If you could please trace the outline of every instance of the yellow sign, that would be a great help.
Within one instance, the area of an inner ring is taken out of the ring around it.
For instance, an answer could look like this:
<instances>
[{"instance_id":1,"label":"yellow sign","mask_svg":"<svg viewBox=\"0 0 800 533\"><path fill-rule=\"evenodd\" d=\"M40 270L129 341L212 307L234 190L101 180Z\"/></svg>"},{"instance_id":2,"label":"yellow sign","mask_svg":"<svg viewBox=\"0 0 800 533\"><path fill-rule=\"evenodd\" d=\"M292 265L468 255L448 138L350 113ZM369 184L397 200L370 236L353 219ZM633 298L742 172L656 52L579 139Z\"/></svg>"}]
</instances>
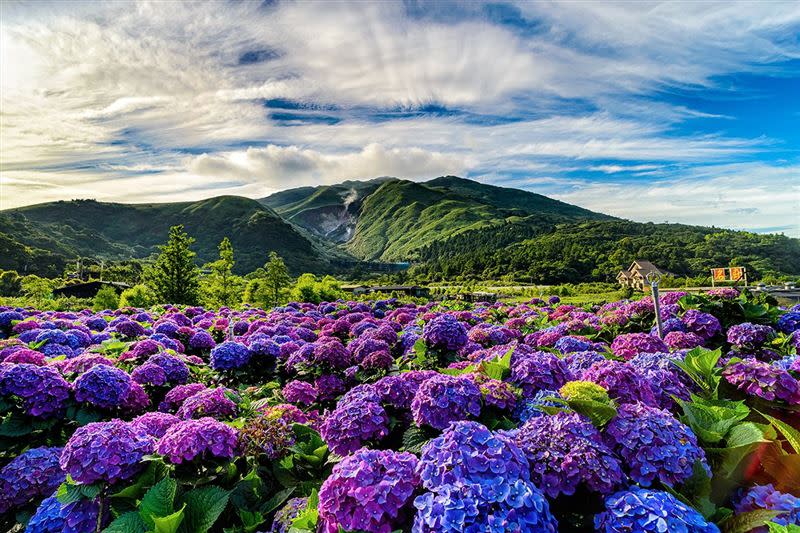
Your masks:
<instances>
[{"instance_id":1,"label":"yellow sign","mask_svg":"<svg viewBox=\"0 0 800 533\"><path fill-rule=\"evenodd\" d=\"M710 270L712 270L712 276L715 281L725 281L726 279L726 269L724 268L715 268Z\"/></svg>"},{"instance_id":2,"label":"yellow sign","mask_svg":"<svg viewBox=\"0 0 800 533\"><path fill-rule=\"evenodd\" d=\"M733 281L738 281L743 279L744 277L744 268L742 267L731 267L730 270L730 280Z\"/></svg>"}]
</instances>

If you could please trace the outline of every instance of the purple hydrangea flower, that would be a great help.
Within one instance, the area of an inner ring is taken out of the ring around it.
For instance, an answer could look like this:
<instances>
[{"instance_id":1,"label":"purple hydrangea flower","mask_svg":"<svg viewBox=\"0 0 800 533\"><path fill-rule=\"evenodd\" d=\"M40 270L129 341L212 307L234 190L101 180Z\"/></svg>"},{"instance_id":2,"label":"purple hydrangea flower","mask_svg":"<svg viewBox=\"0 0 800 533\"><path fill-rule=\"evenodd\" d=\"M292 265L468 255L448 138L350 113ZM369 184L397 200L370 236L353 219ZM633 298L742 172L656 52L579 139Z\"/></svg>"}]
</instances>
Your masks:
<instances>
[{"instance_id":1,"label":"purple hydrangea flower","mask_svg":"<svg viewBox=\"0 0 800 533\"><path fill-rule=\"evenodd\" d=\"M664 343L672 350L691 349L705 344L705 340L695 333L687 332L674 331L666 334L664 338Z\"/></svg>"},{"instance_id":2,"label":"purple hydrangea flower","mask_svg":"<svg viewBox=\"0 0 800 533\"><path fill-rule=\"evenodd\" d=\"M319 493L319 512L321 531L325 533L336 533L341 530L374 533L389 533L402 524L410 507L415 491L419 484L419 477L416 472L417 459L412 453L361 449L334 466L332 473L324 482Z\"/></svg>"},{"instance_id":3,"label":"purple hydrangea flower","mask_svg":"<svg viewBox=\"0 0 800 533\"><path fill-rule=\"evenodd\" d=\"M54 494L42 502L28 523L25 533L83 533L96 530L100 508L97 500L84 499L62 506ZM100 527L104 527L109 523L111 518L110 513L106 513Z\"/></svg>"},{"instance_id":4,"label":"purple hydrangea flower","mask_svg":"<svg viewBox=\"0 0 800 533\"><path fill-rule=\"evenodd\" d=\"M113 420L108 422L90 423L80 427L74 432L65 446L60 458L60 467L78 483L91 484L101 481L111 484L129 479L139 472L144 466L140 459L153 451L153 439L141 429L120 420Z\"/></svg>"},{"instance_id":5,"label":"purple hydrangea flower","mask_svg":"<svg viewBox=\"0 0 800 533\"><path fill-rule=\"evenodd\" d=\"M294 520L298 517L301 512L305 510L308 504L308 497L298 497L288 500L275 514L269 533L288 533Z\"/></svg>"},{"instance_id":6,"label":"purple hydrangea flower","mask_svg":"<svg viewBox=\"0 0 800 533\"><path fill-rule=\"evenodd\" d=\"M245 452L252 456L264 456L270 460L276 460L285 456L295 441L295 436L290 423L288 419L282 416L281 411L268 411L248 420L240 433L240 441Z\"/></svg>"},{"instance_id":7,"label":"purple hydrangea flower","mask_svg":"<svg viewBox=\"0 0 800 533\"><path fill-rule=\"evenodd\" d=\"M754 486L744 490L734 505L735 513L740 514L762 509L777 511L783 512L771 521L781 525L800 525L800 498L788 493L777 491L772 484ZM752 529L752 533L760 533L768 531L766 527Z\"/></svg>"},{"instance_id":8,"label":"purple hydrangea flower","mask_svg":"<svg viewBox=\"0 0 800 533\"><path fill-rule=\"evenodd\" d=\"M440 487L465 483L478 484L482 489L482 495L495 501L499 495L494 491L503 491L506 481L516 479L529 480L529 466L524 453L510 437L497 433L493 433L480 423L469 421L461 421L453 423L438 437L427 443L423 448L418 469L423 486L430 491L437 491Z\"/></svg>"},{"instance_id":9,"label":"purple hydrangea flower","mask_svg":"<svg viewBox=\"0 0 800 533\"><path fill-rule=\"evenodd\" d=\"M183 403L186 399L201 391L206 389L205 385L201 383L189 383L184 385L179 385L170 390L165 396L163 401L159 405L158 410L164 412L176 411Z\"/></svg>"},{"instance_id":10,"label":"purple hydrangea flower","mask_svg":"<svg viewBox=\"0 0 800 533\"><path fill-rule=\"evenodd\" d=\"M582 483L592 491L602 494L609 494L619 487L624 477L619 459L615 455L603 442L600 434L590 421L575 413L559 412L554 415L535 417L527 421L516 434L516 442L525 454L531 466L531 478L534 484L543 490L549 497L554 498L561 494L572 495Z\"/></svg>"},{"instance_id":11,"label":"purple hydrangea flower","mask_svg":"<svg viewBox=\"0 0 800 533\"><path fill-rule=\"evenodd\" d=\"M689 400L693 385L691 381L672 361L683 359L679 353L644 353L636 356L627 362L645 377L657 399L658 407L665 409L671 409L676 406L673 396L684 400Z\"/></svg>"},{"instance_id":12,"label":"purple hydrangea flower","mask_svg":"<svg viewBox=\"0 0 800 533\"><path fill-rule=\"evenodd\" d=\"M219 419L230 418L234 417L237 412L237 405L229 396L235 394L231 391L223 387L208 389L204 389L185 399L176 413L179 418L186 419L206 417L211 417Z\"/></svg>"},{"instance_id":13,"label":"purple hydrangea flower","mask_svg":"<svg viewBox=\"0 0 800 533\"><path fill-rule=\"evenodd\" d=\"M46 418L60 413L64 408L65 402L69 398L71 389L70 385L54 368L37 366L30 364L2 364L0 368L0 397L14 396L21 399L26 413L32 416Z\"/></svg>"},{"instance_id":14,"label":"purple hydrangea flower","mask_svg":"<svg viewBox=\"0 0 800 533\"><path fill-rule=\"evenodd\" d=\"M581 379L587 381L591 381L600 385L608 391L609 397L623 403L641 402L651 406L657 406L659 403L647 379L632 366L628 363L610 360L606 360L594 364L582 374Z\"/></svg>"},{"instance_id":15,"label":"purple hydrangea flower","mask_svg":"<svg viewBox=\"0 0 800 533\"><path fill-rule=\"evenodd\" d=\"M450 376L442 374L428 379L421 384L412 402L411 409L415 423L420 426L427 425L439 430L443 430L452 422L465 419L471 416L477 417L480 413L481 395L480 389L466 376Z\"/></svg>"},{"instance_id":16,"label":"purple hydrangea flower","mask_svg":"<svg viewBox=\"0 0 800 533\"><path fill-rule=\"evenodd\" d=\"M158 441L155 452L166 457L168 461L174 464L180 464L206 458L231 459L235 456L238 444L238 436L236 431L229 426L210 417L193 420L184 420L168 428L166 434Z\"/></svg>"},{"instance_id":17,"label":"purple hydrangea flower","mask_svg":"<svg viewBox=\"0 0 800 533\"><path fill-rule=\"evenodd\" d=\"M120 408L125 402L131 389L131 376L122 370L115 367L103 365L95 365L77 378L74 384L75 397L78 402L85 402L104 409Z\"/></svg>"},{"instance_id":18,"label":"purple hydrangea flower","mask_svg":"<svg viewBox=\"0 0 800 533\"><path fill-rule=\"evenodd\" d=\"M684 504L667 492L645 489L634 486L627 490L618 492L605 499L605 511L595 516L595 528L600 533L626 533L630 532L645 533L683 532L690 533L719 533L717 526L706 521L700 513Z\"/></svg>"},{"instance_id":19,"label":"purple hydrangea flower","mask_svg":"<svg viewBox=\"0 0 800 533\"><path fill-rule=\"evenodd\" d=\"M640 353L666 352L670 350L665 343L656 336L645 333L629 333L618 335L612 343L611 350L616 355L628 359Z\"/></svg>"},{"instance_id":20,"label":"purple hydrangea flower","mask_svg":"<svg viewBox=\"0 0 800 533\"><path fill-rule=\"evenodd\" d=\"M800 404L800 383L788 372L780 368L755 359L744 359L726 367L723 371L723 375L729 383L750 395L757 396L769 401L781 400L791 405Z\"/></svg>"},{"instance_id":21,"label":"purple hydrangea flower","mask_svg":"<svg viewBox=\"0 0 800 533\"><path fill-rule=\"evenodd\" d=\"M65 475L58 462L63 448L51 447L31 448L15 458L0 470L0 515L51 493L65 480Z\"/></svg>"},{"instance_id":22,"label":"purple hydrangea flower","mask_svg":"<svg viewBox=\"0 0 800 533\"><path fill-rule=\"evenodd\" d=\"M150 356L147 361L148 364L155 364L162 368L164 371L167 382L174 385L186 383L189 379L190 375L189 369L186 363L177 356L166 353L159 353Z\"/></svg>"},{"instance_id":23,"label":"purple hydrangea flower","mask_svg":"<svg viewBox=\"0 0 800 533\"><path fill-rule=\"evenodd\" d=\"M160 386L164 385L167 381L166 373L161 366L151 363L147 363L132 369L131 377L134 381L142 385Z\"/></svg>"},{"instance_id":24,"label":"purple hydrangea flower","mask_svg":"<svg viewBox=\"0 0 800 533\"><path fill-rule=\"evenodd\" d=\"M381 402L397 409L406 410L410 409L413 400L422 382L434 376L439 376L438 372L431 370L417 370L406 372L396 375L386 376L375 382L374 387L375 392L380 396Z\"/></svg>"},{"instance_id":25,"label":"purple hydrangea flower","mask_svg":"<svg viewBox=\"0 0 800 533\"><path fill-rule=\"evenodd\" d=\"M334 453L341 455L346 455L362 447L365 443L379 441L389 434L389 419L384 409L379 403L361 399L354 399L350 401L339 402L336 408L325 419L319 429L322 437Z\"/></svg>"},{"instance_id":26,"label":"purple hydrangea flower","mask_svg":"<svg viewBox=\"0 0 800 533\"><path fill-rule=\"evenodd\" d=\"M484 405L503 410L513 410L516 406L517 400L517 396L512 386L508 383L493 379L481 373L473 373L468 375L475 383L479 388L483 397Z\"/></svg>"},{"instance_id":27,"label":"purple hydrangea flower","mask_svg":"<svg viewBox=\"0 0 800 533\"><path fill-rule=\"evenodd\" d=\"M591 341L572 336L564 336L557 340L554 346L555 349L564 354L574 352L585 352L593 349L594 345Z\"/></svg>"},{"instance_id":28,"label":"purple hydrangea flower","mask_svg":"<svg viewBox=\"0 0 800 533\"><path fill-rule=\"evenodd\" d=\"M143 430L147 434L157 439L162 437L168 428L182 420L174 415L157 411L145 413L133 419L130 424L135 428Z\"/></svg>"},{"instance_id":29,"label":"purple hydrangea flower","mask_svg":"<svg viewBox=\"0 0 800 533\"><path fill-rule=\"evenodd\" d=\"M133 339L146 334L143 326L137 322L129 320L125 320L115 324L114 329L119 335L126 339Z\"/></svg>"},{"instance_id":30,"label":"purple hydrangea flower","mask_svg":"<svg viewBox=\"0 0 800 533\"><path fill-rule=\"evenodd\" d=\"M195 352L206 352L213 349L216 345L216 343L211 334L204 330L201 330L194 333L190 338L188 344L189 349Z\"/></svg>"},{"instance_id":31,"label":"purple hydrangea flower","mask_svg":"<svg viewBox=\"0 0 800 533\"><path fill-rule=\"evenodd\" d=\"M423 337L427 346L434 349L450 351L457 351L467 343L468 339L467 329L460 323L456 317L450 314L443 314L438 316L426 323L423 329Z\"/></svg>"},{"instance_id":32,"label":"purple hydrangea flower","mask_svg":"<svg viewBox=\"0 0 800 533\"><path fill-rule=\"evenodd\" d=\"M544 389L557 389L574 378L565 361L550 352L538 351L512 358L510 381L521 388L524 396L528 398L533 397L537 391Z\"/></svg>"},{"instance_id":33,"label":"purple hydrangea flower","mask_svg":"<svg viewBox=\"0 0 800 533\"><path fill-rule=\"evenodd\" d=\"M282 392L284 397L288 402L296 404L311 405L316 401L317 396L317 392L313 385L303 381L295 380L286 384L283 388Z\"/></svg>"},{"instance_id":34,"label":"purple hydrangea flower","mask_svg":"<svg viewBox=\"0 0 800 533\"><path fill-rule=\"evenodd\" d=\"M774 331L770 326L748 323L734 324L728 329L727 336L727 341L731 344L739 348L745 348L756 349L761 347L774 335Z\"/></svg>"},{"instance_id":35,"label":"purple hydrangea flower","mask_svg":"<svg viewBox=\"0 0 800 533\"><path fill-rule=\"evenodd\" d=\"M570 371L574 376L578 376L585 370L591 367L594 363L602 361L606 359L602 354L594 351L580 351L567 354L564 359Z\"/></svg>"},{"instance_id":36,"label":"purple hydrangea flower","mask_svg":"<svg viewBox=\"0 0 800 533\"><path fill-rule=\"evenodd\" d=\"M523 424L532 418L542 416L546 414L541 408L545 406L562 406L563 404L554 402L551 398L562 398L561 394L557 391L549 390L540 390L531 398L523 399L517 406L513 414L513 418L521 424Z\"/></svg>"},{"instance_id":37,"label":"purple hydrangea flower","mask_svg":"<svg viewBox=\"0 0 800 533\"><path fill-rule=\"evenodd\" d=\"M605 432L608 442L623 459L632 479L641 485L647 487L658 481L669 487L681 484L692 476L695 463L699 461L710 475L703 450L698 446L696 437L690 429L675 418L667 411L639 403L622 405L618 410L617 415L608 425Z\"/></svg>"},{"instance_id":38,"label":"purple hydrangea flower","mask_svg":"<svg viewBox=\"0 0 800 533\"><path fill-rule=\"evenodd\" d=\"M688 309L681 318L687 330L698 335L707 341L711 339L722 332L722 328L718 319L713 315L693 309ZM665 350L654 350L657 351L667 351Z\"/></svg>"},{"instance_id":39,"label":"purple hydrangea flower","mask_svg":"<svg viewBox=\"0 0 800 533\"><path fill-rule=\"evenodd\" d=\"M216 370L229 370L241 368L246 365L250 360L252 355L249 349L243 344L232 341L226 341L212 349L210 362L212 367Z\"/></svg>"},{"instance_id":40,"label":"purple hydrangea flower","mask_svg":"<svg viewBox=\"0 0 800 533\"><path fill-rule=\"evenodd\" d=\"M338 339L332 339L325 342L321 341L314 343L313 354L313 358L314 362L325 367L336 369L343 369L349 367L352 363L352 358L349 351L345 347Z\"/></svg>"}]
</instances>

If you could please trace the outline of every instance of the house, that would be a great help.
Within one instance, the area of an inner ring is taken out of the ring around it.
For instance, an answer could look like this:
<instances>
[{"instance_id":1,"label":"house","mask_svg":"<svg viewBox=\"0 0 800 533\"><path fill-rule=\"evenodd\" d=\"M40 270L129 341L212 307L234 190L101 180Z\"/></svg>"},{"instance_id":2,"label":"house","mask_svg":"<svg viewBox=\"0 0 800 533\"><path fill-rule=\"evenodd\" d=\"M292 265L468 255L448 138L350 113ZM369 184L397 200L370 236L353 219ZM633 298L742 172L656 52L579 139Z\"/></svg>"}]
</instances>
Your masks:
<instances>
[{"instance_id":1,"label":"house","mask_svg":"<svg viewBox=\"0 0 800 533\"><path fill-rule=\"evenodd\" d=\"M648 284L645 277L650 273L654 273L660 276L673 275L669 272L659 268L648 260L635 260L626 271L621 271L617 274L616 278L622 287L629 287L638 290L643 291Z\"/></svg>"},{"instance_id":2,"label":"house","mask_svg":"<svg viewBox=\"0 0 800 533\"><path fill-rule=\"evenodd\" d=\"M53 296L59 297L93 298L99 291L103 287L108 286L113 288L118 294L131 286L121 282L113 282L107 281L93 280L87 282L71 284L53 290Z\"/></svg>"},{"instance_id":3,"label":"house","mask_svg":"<svg viewBox=\"0 0 800 533\"><path fill-rule=\"evenodd\" d=\"M361 285L343 285L340 287L343 292L350 293L357 296L358 295L365 294L370 291L367 286Z\"/></svg>"}]
</instances>

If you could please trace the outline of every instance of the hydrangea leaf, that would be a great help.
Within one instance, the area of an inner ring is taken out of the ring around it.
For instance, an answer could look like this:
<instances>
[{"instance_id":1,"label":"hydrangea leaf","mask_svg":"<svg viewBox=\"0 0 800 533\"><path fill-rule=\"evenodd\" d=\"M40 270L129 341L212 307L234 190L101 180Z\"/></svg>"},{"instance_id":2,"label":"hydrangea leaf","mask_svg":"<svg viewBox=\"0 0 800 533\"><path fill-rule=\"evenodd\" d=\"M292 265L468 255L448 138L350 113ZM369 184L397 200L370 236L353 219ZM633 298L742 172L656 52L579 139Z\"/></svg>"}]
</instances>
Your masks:
<instances>
[{"instance_id":1,"label":"hydrangea leaf","mask_svg":"<svg viewBox=\"0 0 800 533\"><path fill-rule=\"evenodd\" d=\"M754 529L760 527L765 526L782 513L781 511L775 511L761 509L735 515L723 521L720 525L721 533L748 533Z\"/></svg>"},{"instance_id":2,"label":"hydrangea leaf","mask_svg":"<svg viewBox=\"0 0 800 533\"><path fill-rule=\"evenodd\" d=\"M185 503L181 508L181 509L167 516L161 517L153 517L154 525L154 533L176 533L184 519L184 512L186 505Z\"/></svg>"},{"instance_id":3,"label":"hydrangea leaf","mask_svg":"<svg viewBox=\"0 0 800 533\"><path fill-rule=\"evenodd\" d=\"M760 414L765 418L781 433L796 453L800 453L800 431L799 431L790 425L772 416L761 413Z\"/></svg>"},{"instance_id":4,"label":"hydrangea leaf","mask_svg":"<svg viewBox=\"0 0 800 533\"><path fill-rule=\"evenodd\" d=\"M145 524L141 518L138 512L134 511L124 513L115 519L104 531L104 533L145 533L147 529Z\"/></svg>"},{"instance_id":5,"label":"hydrangea leaf","mask_svg":"<svg viewBox=\"0 0 800 533\"><path fill-rule=\"evenodd\" d=\"M265 515L270 513L274 511L280 507L291 495L295 491L295 487L291 487L278 492L274 496L264 503L260 510L261 513Z\"/></svg>"},{"instance_id":6,"label":"hydrangea leaf","mask_svg":"<svg viewBox=\"0 0 800 533\"><path fill-rule=\"evenodd\" d=\"M163 517L172 514L173 504L178 482L169 477L165 477L147 491L143 497L139 509L140 515L145 523L150 528L154 528L154 517Z\"/></svg>"},{"instance_id":7,"label":"hydrangea leaf","mask_svg":"<svg viewBox=\"0 0 800 533\"><path fill-rule=\"evenodd\" d=\"M205 533L211 529L216 521L225 509L228 503L230 493L222 488L215 486L209 486L191 490L184 495L184 500L187 507L185 515L186 517L185 525L187 531L194 533Z\"/></svg>"}]
</instances>

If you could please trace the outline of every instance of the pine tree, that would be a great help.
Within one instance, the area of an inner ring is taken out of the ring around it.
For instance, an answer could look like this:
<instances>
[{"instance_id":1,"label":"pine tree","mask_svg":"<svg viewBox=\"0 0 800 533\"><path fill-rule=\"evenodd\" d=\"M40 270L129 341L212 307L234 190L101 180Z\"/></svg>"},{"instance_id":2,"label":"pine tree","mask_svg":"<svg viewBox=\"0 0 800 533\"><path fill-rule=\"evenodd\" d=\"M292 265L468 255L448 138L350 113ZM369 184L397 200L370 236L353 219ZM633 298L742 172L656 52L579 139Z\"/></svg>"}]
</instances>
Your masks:
<instances>
[{"instance_id":1,"label":"pine tree","mask_svg":"<svg viewBox=\"0 0 800 533\"><path fill-rule=\"evenodd\" d=\"M280 291L289 285L290 279L288 270L282 258L276 252L272 251L269 255L269 260L265 265L265 280L270 293L270 297L272 305L278 305L280 298Z\"/></svg>"},{"instance_id":2,"label":"pine tree","mask_svg":"<svg viewBox=\"0 0 800 533\"><path fill-rule=\"evenodd\" d=\"M152 289L159 303L187 304L192 305L197 304L199 288L199 270L194 261L196 254L189 248L195 240L184 233L184 225L177 225L170 228L167 244L159 247L160 253L153 265L147 269L145 278Z\"/></svg>"}]
</instances>

